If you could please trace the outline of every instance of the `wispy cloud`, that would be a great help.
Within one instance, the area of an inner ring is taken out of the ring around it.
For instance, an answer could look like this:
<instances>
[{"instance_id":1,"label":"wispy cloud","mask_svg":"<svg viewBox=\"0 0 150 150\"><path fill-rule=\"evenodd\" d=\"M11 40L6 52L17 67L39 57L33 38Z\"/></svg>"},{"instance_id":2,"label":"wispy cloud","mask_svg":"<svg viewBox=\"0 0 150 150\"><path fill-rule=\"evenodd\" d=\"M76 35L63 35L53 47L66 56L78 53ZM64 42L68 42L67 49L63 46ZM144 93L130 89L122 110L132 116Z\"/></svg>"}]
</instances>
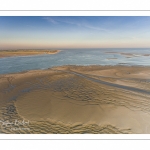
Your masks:
<instances>
[{"instance_id":1,"label":"wispy cloud","mask_svg":"<svg viewBox=\"0 0 150 150\"><path fill-rule=\"evenodd\" d=\"M83 26L81 24L76 22L64 20L65 21L60 21L65 23L67 24L70 24L78 26Z\"/></svg>"},{"instance_id":2,"label":"wispy cloud","mask_svg":"<svg viewBox=\"0 0 150 150\"><path fill-rule=\"evenodd\" d=\"M44 17L43 19L47 20L49 23L55 24L64 23L78 26L81 26L81 24L73 21L65 20L57 18L57 20L55 17L55 19L52 17Z\"/></svg>"},{"instance_id":3,"label":"wispy cloud","mask_svg":"<svg viewBox=\"0 0 150 150\"><path fill-rule=\"evenodd\" d=\"M58 24L58 21L57 21L53 19L51 18L53 17L46 17L42 18L44 19L50 23L54 24Z\"/></svg>"},{"instance_id":4,"label":"wispy cloud","mask_svg":"<svg viewBox=\"0 0 150 150\"><path fill-rule=\"evenodd\" d=\"M95 30L100 31L110 32L109 31L109 30L102 28L94 26L89 25L91 24L85 23L81 23L74 21L67 20L63 20L58 18L56 19L57 18L53 19L52 17L46 17L42 18L53 24L57 24L64 23L68 24L82 27Z\"/></svg>"},{"instance_id":5,"label":"wispy cloud","mask_svg":"<svg viewBox=\"0 0 150 150\"><path fill-rule=\"evenodd\" d=\"M91 26L87 24L85 25L84 26L84 27L95 30L100 31L104 31L108 32L108 30L103 28L92 26Z\"/></svg>"}]
</instances>

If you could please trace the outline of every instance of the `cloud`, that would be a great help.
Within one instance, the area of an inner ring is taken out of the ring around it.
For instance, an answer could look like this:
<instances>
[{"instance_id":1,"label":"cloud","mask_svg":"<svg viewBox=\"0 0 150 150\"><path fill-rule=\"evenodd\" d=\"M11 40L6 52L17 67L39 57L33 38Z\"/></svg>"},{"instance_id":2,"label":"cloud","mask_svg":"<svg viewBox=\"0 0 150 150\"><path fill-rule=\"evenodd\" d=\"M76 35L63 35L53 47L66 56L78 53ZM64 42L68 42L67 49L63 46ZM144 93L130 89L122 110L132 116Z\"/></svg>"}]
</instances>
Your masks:
<instances>
[{"instance_id":1,"label":"cloud","mask_svg":"<svg viewBox=\"0 0 150 150\"><path fill-rule=\"evenodd\" d=\"M108 30L103 28L92 26L88 25L84 25L84 27L95 30L100 31L104 31L108 32Z\"/></svg>"},{"instance_id":2,"label":"cloud","mask_svg":"<svg viewBox=\"0 0 150 150\"><path fill-rule=\"evenodd\" d=\"M65 21L61 21L59 22L63 22L67 24L73 24L71 25L82 26L80 25L82 24L71 21L68 21L64 20Z\"/></svg>"},{"instance_id":3,"label":"cloud","mask_svg":"<svg viewBox=\"0 0 150 150\"><path fill-rule=\"evenodd\" d=\"M79 23L71 21L62 21L62 22L74 25L86 28L95 30L100 31L110 32L106 29L94 26L92 26L87 23L86 24L84 23Z\"/></svg>"},{"instance_id":4,"label":"cloud","mask_svg":"<svg viewBox=\"0 0 150 150\"><path fill-rule=\"evenodd\" d=\"M75 21L63 19L58 18L56 19L57 18L53 19L53 17L44 17L43 19L47 20L48 22L56 25L57 24L64 23L77 26L80 27L86 28L99 31L109 32L110 34L110 31L104 28L97 27L95 26L91 26L91 25L87 23L83 23L79 22L81 23Z\"/></svg>"},{"instance_id":5,"label":"cloud","mask_svg":"<svg viewBox=\"0 0 150 150\"><path fill-rule=\"evenodd\" d=\"M58 24L58 21L57 21L53 19L51 18L53 17L44 17L43 19L47 20L48 22L54 24Z\"/></svg>"},{"instance_id":6,"label":"cloud","mask_svg":"<svg viewBox=\"0 0 150 150\"><path fill-rule=\"evenodd\" d=\"M65 20L63 18L63 20L59 18L55 19L57 18L53 19L53 17L44 17L43 19L47 20L49 23L55 24L64 23L78 26L81 26L81 24L73 21Z\"/></svg>"}]
</instances>

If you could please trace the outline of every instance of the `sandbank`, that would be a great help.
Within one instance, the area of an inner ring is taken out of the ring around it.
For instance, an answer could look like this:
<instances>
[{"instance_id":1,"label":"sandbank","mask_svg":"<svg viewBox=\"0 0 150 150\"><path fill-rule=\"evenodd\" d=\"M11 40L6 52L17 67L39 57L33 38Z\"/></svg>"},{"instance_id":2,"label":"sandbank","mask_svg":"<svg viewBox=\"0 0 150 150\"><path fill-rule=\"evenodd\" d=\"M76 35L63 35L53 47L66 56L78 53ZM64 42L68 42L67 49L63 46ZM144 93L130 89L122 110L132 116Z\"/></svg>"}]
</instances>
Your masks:
<instances>
[{"instance_id":1,"label":"sandbank","mask_svg":"<svg viewBox=\"0 0 150 150\"><path fill-rule=\"evenodd\" d=\"M60 50L0 50L0 58L8 57L21 56L26 56L35 55L50 54L56 54L60 52Z\"/></svg>"}]
</instances>

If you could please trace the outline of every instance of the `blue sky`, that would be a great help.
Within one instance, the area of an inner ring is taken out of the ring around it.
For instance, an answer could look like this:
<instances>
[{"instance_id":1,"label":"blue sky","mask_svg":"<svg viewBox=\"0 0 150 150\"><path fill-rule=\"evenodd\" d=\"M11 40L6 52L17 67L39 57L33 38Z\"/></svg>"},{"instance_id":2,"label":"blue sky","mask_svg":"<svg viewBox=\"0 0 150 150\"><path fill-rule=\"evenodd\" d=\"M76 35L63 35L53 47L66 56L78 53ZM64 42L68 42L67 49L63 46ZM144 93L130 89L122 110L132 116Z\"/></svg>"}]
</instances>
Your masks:
<instances>
[{"instance_id":1,"label":"blue sky","mask_svg":"<svg viewBox=\"0 0 150 150\"><path fill-rule=\"evenodd\" d=\"M150 48L150 17L134 17L130 16L126 17L125 16L115 17L99 16L101 17L95 16L86 16L84 17L80 16L74 17L76 16L58 16L54 17L50 16L43 16L37 17L39 16L17 17L14 16L10 17L4 17L0 16L0 49L47 49L82 48Z\"/></svg>"}]
</instances>

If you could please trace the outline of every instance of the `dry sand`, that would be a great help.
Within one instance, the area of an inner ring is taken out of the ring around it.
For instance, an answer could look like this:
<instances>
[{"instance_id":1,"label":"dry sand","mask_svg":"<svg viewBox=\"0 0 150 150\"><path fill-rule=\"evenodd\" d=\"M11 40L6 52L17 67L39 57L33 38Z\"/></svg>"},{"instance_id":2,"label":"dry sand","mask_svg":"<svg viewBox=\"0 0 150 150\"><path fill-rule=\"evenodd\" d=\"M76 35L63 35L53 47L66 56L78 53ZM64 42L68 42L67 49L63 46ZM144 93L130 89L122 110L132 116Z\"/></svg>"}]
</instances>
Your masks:
<instances>
[{"instance_id":1,"label":"dry sand","mask_svg":"<svg viewBox=\"0 0 150 150\"><path fill-rule=\"evenodd\" d=\"M0 103L1 133L150 133L150 67L141 67L109 66L62 66L44 70L38 70L21 73L2 75L0 75ZM12 123L16 121L29 121L28 125L9 124L6 127L6 123Z\"/></svg>"},{"instance_id":2,"label":"dry sand","mask_svg":"<svg viewBox=\"0 0 150 150\"><path fill-rule=\"evenodd\" d=\"M0 58L7 57L22 56L39 55L44 54L57 54L57 53L61 51L59 50L0 50Z\"/></svg>"}]
</instances>

